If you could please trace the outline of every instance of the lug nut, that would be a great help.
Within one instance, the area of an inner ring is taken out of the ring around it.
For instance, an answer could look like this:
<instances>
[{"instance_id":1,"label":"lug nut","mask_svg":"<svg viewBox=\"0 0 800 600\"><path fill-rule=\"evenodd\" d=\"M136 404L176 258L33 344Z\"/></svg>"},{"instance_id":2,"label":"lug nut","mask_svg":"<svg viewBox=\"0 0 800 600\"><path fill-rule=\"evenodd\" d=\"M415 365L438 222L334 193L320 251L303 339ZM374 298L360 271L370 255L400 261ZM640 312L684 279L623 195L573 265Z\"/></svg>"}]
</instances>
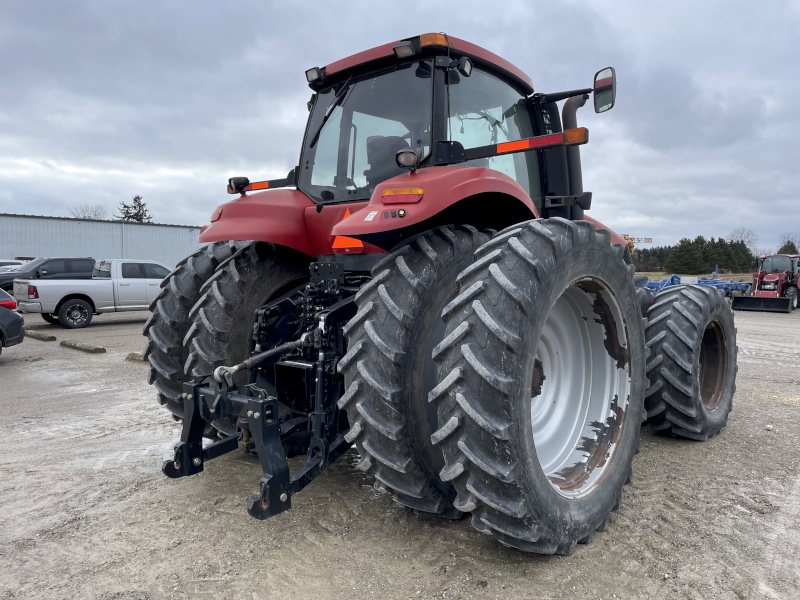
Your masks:
<instances>
[{"instance_id":1,"label":"lug nut","mask_svg":"<svg viewBox=\"0 0 800 600\"><path fill-rule=\"evenodd\" d=\"M202 462L201 458L197 457L199 458L194 458L193 461L194 466L199 466L203 463Z\"/></svg>"},{"instance_id":2,"label":"lug nut","mask_svg":"<svg viewBox=\"0 0 800 600\"><path fill-rule=\"evenodd\" d=\"M246 412L248 417L252 417L253 416L253 412L254 411L250 410Z\"/></svg>"},{"instance_id":3,"label":"lug nut","mask_svg":"<svg viewBox=\"0 0 800 600\"><path fill-rule=\"evenodd\" d=\"M259 412L255 412L253 415L254 418L256 419L260 418L260 414Z\"/></svg>"},{"instance_id":4,"label":"lug nut","mask_svg":"<svg viewBox=\"0 0 800 600\"><path fill-rule=\"evenodd\" d=\"M288 499L288 497L286 493L282 493L280 496L280 501L282 502L286 502Z\"/></svg>"}]
</instances>

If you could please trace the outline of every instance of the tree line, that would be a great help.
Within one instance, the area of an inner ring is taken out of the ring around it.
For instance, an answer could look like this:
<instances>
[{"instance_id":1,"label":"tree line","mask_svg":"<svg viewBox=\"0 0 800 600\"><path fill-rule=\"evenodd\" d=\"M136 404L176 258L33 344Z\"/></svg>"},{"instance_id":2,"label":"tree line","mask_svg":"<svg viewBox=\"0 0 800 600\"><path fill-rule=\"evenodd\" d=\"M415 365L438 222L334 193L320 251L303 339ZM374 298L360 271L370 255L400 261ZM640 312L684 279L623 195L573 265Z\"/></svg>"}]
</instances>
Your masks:
<instances>
[{"instance_id":1,"label":"tree line","mask_svg":"<svg viewBox=\"0 0 800 600\"><path fill-rule=\"evenodd\" d=\"M743 273L751 271L751 262L758 256L772 253L771 249L757 247L758 239L752 230L740 229L733 232L728 238L705 238L699 235L694 239L682 238L677 245L635 249L632 256L635 268L640 272L655 272L676 273L690 275L710 274L717 264L722 271ZM783 234L780 239L781 245L777 254L797 254L800 243L800 236L793 234Z\"/></svg>"}]
</instances>

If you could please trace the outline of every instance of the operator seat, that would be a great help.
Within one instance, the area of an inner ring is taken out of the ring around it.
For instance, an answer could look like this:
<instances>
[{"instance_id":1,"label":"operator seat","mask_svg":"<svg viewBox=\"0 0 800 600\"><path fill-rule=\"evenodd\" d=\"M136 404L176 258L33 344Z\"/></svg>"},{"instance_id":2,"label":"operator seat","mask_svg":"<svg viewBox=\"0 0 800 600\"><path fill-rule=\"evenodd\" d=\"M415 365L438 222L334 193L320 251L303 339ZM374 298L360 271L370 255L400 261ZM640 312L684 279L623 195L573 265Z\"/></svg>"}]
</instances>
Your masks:
<instances>
[{"instance_id":1,"label":"operator seat","mask_svg":"<svg viewBox=\"0 0 800 600\"><path fill-rule=\"evenodd\" d=\"M403 138L396 136L369 136L367 140L367 161L370 168L364 171L368 187L372 188L381 182L407 171L397 165L395 158L397 151L410 146Z\"/></svg>"}]
</instances>

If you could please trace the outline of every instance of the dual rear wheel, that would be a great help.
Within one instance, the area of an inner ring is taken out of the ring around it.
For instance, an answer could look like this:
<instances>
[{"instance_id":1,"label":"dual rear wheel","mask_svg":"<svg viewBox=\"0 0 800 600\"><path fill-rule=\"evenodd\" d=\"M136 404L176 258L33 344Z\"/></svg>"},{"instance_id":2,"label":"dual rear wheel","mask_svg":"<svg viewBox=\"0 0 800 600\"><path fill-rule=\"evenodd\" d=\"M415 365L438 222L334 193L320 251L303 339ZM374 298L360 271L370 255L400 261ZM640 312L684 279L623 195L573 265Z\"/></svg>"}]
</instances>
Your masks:
<instances>
[{"instance_id":1,"label":"dual rear wheel","mask_svg":"<svg viewBox=\"0 0 800 600\"><path fill-rule=\"evenodd\" d=\"M724 426L734 388L727 383L735 373L735 329L715 296L684 287L678 295L653 297L637 291L622 246L612 245L609 233L588 222L551 219L521 223L494 236L467 226L440 227L411 238L380 261L356 297L359 312L345 327L349 350L337 365L346 383L337 407L347 412L350 425L348 440L355 443L361 458L358 467L375 475L377 487L390 491L397 502L426 515L454 519L471 512L473 526L507 545L529 552L567 554L607 526L610 513L619 506L623 486L631 479L631 460L639 448L639 426L645 418L659 431L703 440ZM152 379L161 400L178 419L181 415L180 389L184 378L210 374L216 366L234 364L247 356L253 312L265 302L291 289L307 277L308 259L270 244L211 244L179 265L165 281L145 330ZM235 431L234 423L220 422L213 425L226 434Z\"/></svg>"}]
</instances>

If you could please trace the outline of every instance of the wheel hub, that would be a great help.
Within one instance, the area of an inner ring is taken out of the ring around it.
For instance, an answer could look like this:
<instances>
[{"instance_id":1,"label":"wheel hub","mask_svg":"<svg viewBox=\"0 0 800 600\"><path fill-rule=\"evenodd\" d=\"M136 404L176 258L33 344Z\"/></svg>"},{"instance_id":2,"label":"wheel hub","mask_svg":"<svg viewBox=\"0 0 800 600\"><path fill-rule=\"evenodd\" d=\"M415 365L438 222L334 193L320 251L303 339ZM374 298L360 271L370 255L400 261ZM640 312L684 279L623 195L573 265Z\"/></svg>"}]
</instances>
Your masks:
<instances>
[{"instance_id":1,"label":"wheel hub","mask_svg":"<svg viewBox=\"0 0 800 600\"><path fill-rule=\"evenodd\" d=\"M627 410L630 381L627 333L619 306L606 285L595 279L584 279L569 286L554 304L542 329L537 347L531 379L531 422L533 438L539 464L553 487L561 495L574 499L589 494L601 480L613 458Z\"/></svg>"}]
</instances>

